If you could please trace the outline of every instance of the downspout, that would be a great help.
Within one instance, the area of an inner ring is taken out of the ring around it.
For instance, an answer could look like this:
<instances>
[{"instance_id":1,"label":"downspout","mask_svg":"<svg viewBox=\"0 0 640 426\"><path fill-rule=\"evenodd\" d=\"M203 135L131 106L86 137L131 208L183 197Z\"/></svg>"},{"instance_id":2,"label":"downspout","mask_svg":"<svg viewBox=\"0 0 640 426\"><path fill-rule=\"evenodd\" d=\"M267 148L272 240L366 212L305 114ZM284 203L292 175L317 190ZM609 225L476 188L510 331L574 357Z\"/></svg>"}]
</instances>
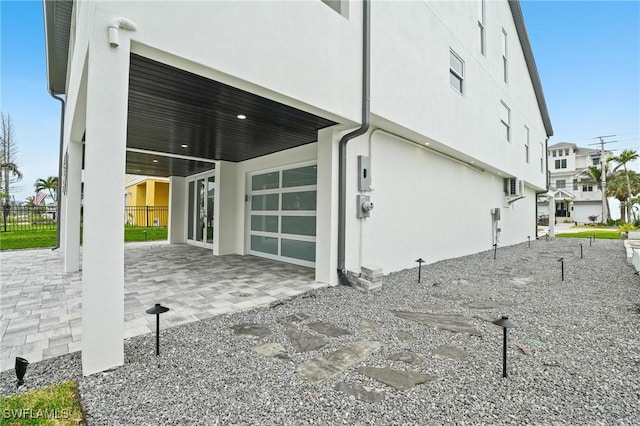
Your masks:
<instances>
[{"instance_id":1,"label":"downspout","mask_svg":"<svg viewBox=\"0 0 640 426\"><path fill-rule=\"evenodd\" d=\"M64 131L65 113L65 101L61 97L57 96L51 90L50 95L61 103L60 135L59 148L58 180L58 187L56 191L57 195L56 210L57 229L56 234L56 246L51 249L55 250L60 247L60 243L61 235L60 236L61 206L62 201L61 196L61 190L63 183L62 171Z\"/></svg>"},{"instance_id":2,"label":"downspout","mask_svg":"<svg viewBox=\"0 0 640 426\"><path fill-rule=\"evenodd\" d=\"M538 229L537 231L538 223L538 204L537 200L539 195L548 193L550 185L549 179L548 158L548 138L546 138L545 141L543 157L545 160L546 167L545 168L546 191L535 192L536 198L535 218L536 240L538 237ZM549 221L551 218L551 213L549 207ZM554 213L554 220L555 218L555 211Z\"/></svg>"},{"instance_id":3,"label":"downspout","mask_svg":"<svg viewBox=\"0 0 640 426\"><path fill-rule=\"evenodd\" d=\"M349 285L346 273L345 263L346 253L346 177L347 143L352 139L364 134L368 131L370 123L370 0L363 0L363 21L362 86L362 122L359 128L343 136L339 143L339 190L338 213L338 260L337 271L340 283L344 285Z\"/></svg>"}]
</instances>

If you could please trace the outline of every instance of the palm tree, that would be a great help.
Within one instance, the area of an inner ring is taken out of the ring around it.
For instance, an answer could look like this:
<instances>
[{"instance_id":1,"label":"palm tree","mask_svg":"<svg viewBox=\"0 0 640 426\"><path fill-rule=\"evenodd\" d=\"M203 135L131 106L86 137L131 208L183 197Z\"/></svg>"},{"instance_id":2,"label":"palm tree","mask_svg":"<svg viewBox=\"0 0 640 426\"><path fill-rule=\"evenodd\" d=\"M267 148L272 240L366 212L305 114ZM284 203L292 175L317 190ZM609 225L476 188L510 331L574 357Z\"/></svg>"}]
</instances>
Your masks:
<instances>
[{"instance_id":1,"label":"palm tree","mask_svg":"<svg viewBox=\"0 0 640 426\"><path fill-rule=\"evenodd\" d=\"M579 180L579 184L597 185L602 191L602 195L605 199L605 203L606 209L605 213L607 218L603 218L603 222L610 220L611 218L609 202L607 196L602 188L602 174L601 169L594 165L591 165L581 173L585 176ZM611 177L610 171L609 173L608 163L605 163L605 175L607 183Z\"/></svg>"},{"instance_id":2,"label":"palm tree","mask_svg":"<svg viewBox=\"0 0 640 426\"><path fill-rule=\"evenodd\" d=\"M23 176L19 170L16 164L12 162L0 162L0 188L2 185L2 180L3 176L8 180L9 173L16 177L19 181ZM0 193L0 198L5 198L6 200L5 204L9 204L9 193Z\"/></svg>"},{"instance_id":3,"label":"palm tree","mask_svg":"<svg viewBox=\"0 0 640 426\"><path fill-rule=\"evenodd\" d=\"M48 196L53 200L51 201L57 202L58 178L54 176L50 176L45 179L40 178L34 184L36 192L44 191L48 191L49 195Z\"/></svg>"},{"instance_id":4,"label":"palm tree","mask_svg":"<svg viewBox=\"0 0 640 426\"><path fill-rule=\"evenodd\" d=\"M627 216L630 220L632 213L633 215L634 221L636 220L635 211L633 211L632 206L631 199L634 194L632 190L627 168L627 163L635 160L639 158L638 154L635 150L625 149L617 156L611 157L609 160L619 163L614 170L615 172L618 168L622 167L626 178L627 190Z\"/></svg>"},{"instance_id":5,"label":"palm tree","mask_svg":"<svg viewBox=\"0 0 640 426\"><path fill-rule=\"evenodd\" d=\"M628 221L632 218L628 208L629 200L629 188L631 188L631 193L640 193L640 174L631 170L625 173L621 170L615 173L614 173L608 178L606 191L607 195L615 198L620 201L621 218L626 221Z\"/></svg>"}]
</instances>

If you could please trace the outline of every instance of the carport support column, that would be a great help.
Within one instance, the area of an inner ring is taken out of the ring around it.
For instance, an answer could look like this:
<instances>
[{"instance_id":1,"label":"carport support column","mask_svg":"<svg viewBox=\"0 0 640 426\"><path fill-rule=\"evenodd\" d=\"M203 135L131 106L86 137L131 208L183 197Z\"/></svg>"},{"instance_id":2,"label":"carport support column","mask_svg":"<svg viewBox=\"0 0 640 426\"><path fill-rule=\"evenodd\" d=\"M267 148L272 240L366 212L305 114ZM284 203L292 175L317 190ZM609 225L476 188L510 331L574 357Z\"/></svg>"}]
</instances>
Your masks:
<instances>
[{"instance_id":1,"label":"carport support column","mask_svg":"<svg viewBox=\"0 0 640 426\"><path fill-rule=\"evenodd\" d=\"M548 197L549 201L548 203L549 207L549 218L548 233L549 237L555 237L555 218L556 218L555 214L556 212L555 195L552 195Z\"/></svg>"},{"instance_id":2,"label":"carport support column","mask_svg":"<svg viewBox=\"0 0 640 426\"><path fill-rule=\"evenodd\" d=\"M82 152L83 148L82 143L71 141L67 144L66 155L66 195L63 194L64 200L63 211L62 247L64 252L64 272L67 273L77 272L80 267L80 237L82 174Z\"/></svg>"},{"instance_id":3,"label":"carport support column","mask_svg":"<svg viewBox=\"0 0 640 426\"><path fill-rule=\"evenodd\" d=\"M122 365L124 361L123 328L124 324L124 198L129 61L129 43L121 42L120 47L109 47L106 30L102 27L95 29L89 48L86 123L83 258L82 311L82 367L84 376Z\"/></svg>"},{"instance_id":4,"label":"carport support column","mask_svg":"<svg viewBox=\"0 0 640 426\"><path fill-rule=\"evenodd\" d=\"M186 216L187 202L186 177L171 176L169 179L169 213L168 234L169 244L178 244L186 242Z\"/></svg>"},{"instance_id":5,"label":"carport support column","mask_svg":"<svg viewBox=\"0 0 640 426\"><path fill-rule=\"evenodd\" d=\"M337 247L338 199L338 143L342 134L331 128L318 130L317 155L317 194L316 245L316 281L327 283L333 286L338 285L337 266Z\"/></svg>"}]
</instances>

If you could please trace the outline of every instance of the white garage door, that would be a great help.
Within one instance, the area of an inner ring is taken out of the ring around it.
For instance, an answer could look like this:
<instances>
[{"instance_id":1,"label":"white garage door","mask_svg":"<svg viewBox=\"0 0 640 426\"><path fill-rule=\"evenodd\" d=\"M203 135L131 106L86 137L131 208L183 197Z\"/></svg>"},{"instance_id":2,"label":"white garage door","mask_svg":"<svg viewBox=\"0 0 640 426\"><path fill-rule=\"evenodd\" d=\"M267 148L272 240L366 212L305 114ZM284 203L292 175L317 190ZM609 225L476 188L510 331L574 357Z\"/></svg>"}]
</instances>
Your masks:
<instances>
[{"instance_id":1,"label":"white garage door","mask_svg":"<svg viewBox=\"0 0 640 426\"><path fill-rule=\"evenodd\" d=\"M250 220L249 226L250 244L250 254L306 266L315 266L316 221L317 166L313 164L265 172L261 172L251 175Z\"/></svg>"}]
</instances>

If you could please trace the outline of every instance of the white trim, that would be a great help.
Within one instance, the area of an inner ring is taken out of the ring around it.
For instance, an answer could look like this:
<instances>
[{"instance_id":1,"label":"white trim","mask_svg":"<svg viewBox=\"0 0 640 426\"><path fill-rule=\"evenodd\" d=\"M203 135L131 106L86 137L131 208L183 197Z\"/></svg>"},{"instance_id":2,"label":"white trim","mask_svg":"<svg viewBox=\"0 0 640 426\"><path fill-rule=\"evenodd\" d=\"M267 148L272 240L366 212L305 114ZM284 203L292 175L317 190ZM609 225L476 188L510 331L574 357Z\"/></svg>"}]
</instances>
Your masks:
<instances>
[{"instance_id":1,"label":"white trim","mask_svg":"<svg viewBox=\"0 0 640 426\"><path fill-rule=\"evenodd\" d=\"M204 162L212 163L216 164L218 160L214 160L206 158L190 156L186 155L169 153L157 151L147 150L132 148L126 148L126 151L131 152L146 154L159 156L171 158L176 158Z\"/></svg>"}]
</instances>

